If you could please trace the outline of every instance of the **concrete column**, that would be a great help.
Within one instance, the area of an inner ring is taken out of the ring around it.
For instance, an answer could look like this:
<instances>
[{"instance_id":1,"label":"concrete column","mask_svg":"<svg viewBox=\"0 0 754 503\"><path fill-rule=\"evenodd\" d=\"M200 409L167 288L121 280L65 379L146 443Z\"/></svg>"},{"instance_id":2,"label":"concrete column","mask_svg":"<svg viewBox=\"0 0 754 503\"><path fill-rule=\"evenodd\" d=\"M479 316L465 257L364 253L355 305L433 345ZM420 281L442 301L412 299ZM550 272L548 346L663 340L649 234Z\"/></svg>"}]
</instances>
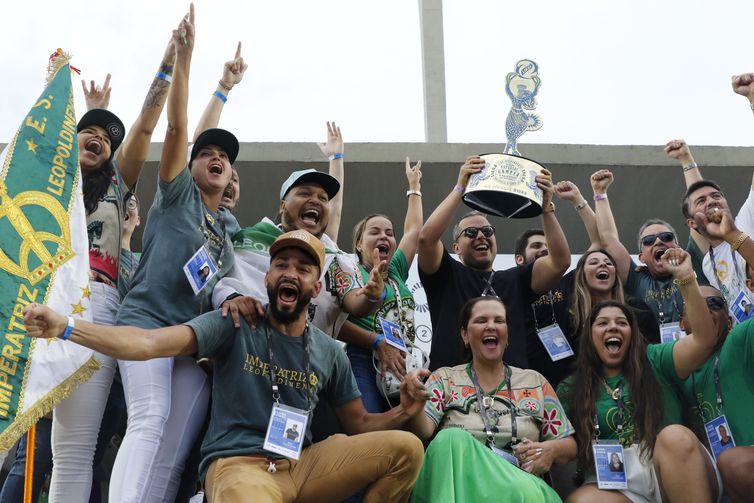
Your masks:
<instances>
[{"instance_id":1,"label":"concrete column","mask_svg":"<svg viewBox=\"0 0 754 503\"><path fill-rule=\"evenodd\" d=\"M425 141L432 143L447 143L447 127L443 29L442 0L419 0L421 32L422 65L425 131Z\"/></svg>"}]
</instances>

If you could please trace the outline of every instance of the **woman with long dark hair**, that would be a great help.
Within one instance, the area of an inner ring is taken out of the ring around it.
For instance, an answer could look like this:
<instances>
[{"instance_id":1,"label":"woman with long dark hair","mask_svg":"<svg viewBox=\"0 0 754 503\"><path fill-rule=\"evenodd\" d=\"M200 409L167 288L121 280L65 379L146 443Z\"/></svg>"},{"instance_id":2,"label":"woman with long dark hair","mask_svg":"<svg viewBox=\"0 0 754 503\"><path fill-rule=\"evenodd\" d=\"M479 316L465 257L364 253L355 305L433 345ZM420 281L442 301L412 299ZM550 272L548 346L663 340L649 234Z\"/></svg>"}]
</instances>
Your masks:
<instances>
[{"instance_id":1,"label":"woman with long dark hair","mask_svg":"<svg viewBox=\"0 0 754 503\"><path fill-rule=\"evenodd\" d=\"M579 342L579 351L573 376L562 383L559 392L573 425L578 446L578 466L586 482L567 498L571 502L599 501L612 502L710 501L715 488L713 463L693 433L681 425L681 408L671 383L674 376L687 376L708 358L715 345L715 331L713 321L698 287L688 254L677 247L665 252L663 259L665 269L672 271L676 284L684 296L694 333L675 343L648 346L640 335L633 311L623 303L612 300L598 303L593 307ZM602 442L620 443L623 447L627 489L607 490L598 488L593 446Z\"/></svg>"}]
</instances>

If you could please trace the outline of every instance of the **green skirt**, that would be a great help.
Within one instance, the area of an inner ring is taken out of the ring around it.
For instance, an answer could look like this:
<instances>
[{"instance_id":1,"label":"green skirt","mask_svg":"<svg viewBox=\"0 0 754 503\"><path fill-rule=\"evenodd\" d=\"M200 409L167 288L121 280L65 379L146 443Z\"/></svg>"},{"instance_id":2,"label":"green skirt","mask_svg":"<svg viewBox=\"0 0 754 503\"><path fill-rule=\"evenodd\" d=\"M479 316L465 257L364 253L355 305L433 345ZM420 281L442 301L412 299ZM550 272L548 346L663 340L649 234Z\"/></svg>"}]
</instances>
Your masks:
<instances>
[{"instance_id":1,"label":"green skirt","mask_svg":"<svg viewBox=\"0 0 754 503\"><path fill-rule=\"evenodd\" d=\"M425 454L425 459L413 491L411 503L442 503L485 502L558 503L562 501L555 491L540 478L518 468L498 456L467 432L456 428L448 428L441 431L430 444Z\"/></svg>"}]
</instances>

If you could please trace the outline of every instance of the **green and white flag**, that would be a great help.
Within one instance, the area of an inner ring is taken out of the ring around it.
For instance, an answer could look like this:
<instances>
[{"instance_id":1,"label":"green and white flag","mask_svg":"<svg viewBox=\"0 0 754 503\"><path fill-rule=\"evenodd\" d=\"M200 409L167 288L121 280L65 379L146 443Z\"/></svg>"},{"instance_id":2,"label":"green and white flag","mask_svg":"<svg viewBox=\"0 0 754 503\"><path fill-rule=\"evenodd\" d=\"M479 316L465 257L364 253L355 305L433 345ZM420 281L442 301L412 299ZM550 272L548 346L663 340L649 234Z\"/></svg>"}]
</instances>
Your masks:
<instances>
[{"instance_id":1,"label":"green and white flag","mask_svg":"<svg viewBox=\"0 0 754 503\"><path fill-rule=\"evenodd\" d=\"M76 122L68 57L58 50L57 56L50 64L47 86L24 118L14 137L0 156L0 343L0 452L9 449L20 436L99 368L92 351L70 342L57 339L32 339L26 335L22 311L29 302L45 303L62 314L89 319L90 292L88 286L88 242L78 157Z\"/></svg>"}]
</instances>

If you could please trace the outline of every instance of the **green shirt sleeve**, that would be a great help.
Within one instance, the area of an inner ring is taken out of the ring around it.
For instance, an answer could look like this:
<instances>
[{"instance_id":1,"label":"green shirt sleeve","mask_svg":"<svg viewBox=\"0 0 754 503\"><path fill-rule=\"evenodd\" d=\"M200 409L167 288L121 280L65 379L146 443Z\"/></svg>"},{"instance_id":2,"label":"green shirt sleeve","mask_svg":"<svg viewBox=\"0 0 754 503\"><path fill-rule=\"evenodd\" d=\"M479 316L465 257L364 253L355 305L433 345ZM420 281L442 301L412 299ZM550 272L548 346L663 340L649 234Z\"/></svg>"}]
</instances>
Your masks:
<instances>
[{"instance_id":1,"label":"green shirt sleeve","mask_svg":"<svg viewBox=\"0 0 754 503\"><path fill-rule=\"evenodd\" d=\"M389 268L394 270L394 275L400 278L404 282L408 279L409 271L409 266L406 258L402 250L398 249L394 254L390 264Z\"/></svg>"},{"instance_id":2,"label":"green shirt sleeve","mask_svg":"<svg viewBox=\"0 0 754 503\"><path fill-rule=\"evenodd\" d=\"M345 352L339 346L334 349L333 361L334 371L331 378L326 387L325 392L328 401L332 406L337 407L341 406L361 396L348 359Z\"/></svg>"},{"instance_id":3,"label":"green shirt sleeve","mask_svg":"<svg viewBox=\"0 0 754 503\"><path fill-rule=\"evenodd\" d=\"M233 322L232 317L223 318L220 311L219 310L206 313L187 322L186 325L192 328L197 340L197 358L212 358L221 356L228 352L233 344L233 337L236 331Z\"/></svg>"}]
</instances>

